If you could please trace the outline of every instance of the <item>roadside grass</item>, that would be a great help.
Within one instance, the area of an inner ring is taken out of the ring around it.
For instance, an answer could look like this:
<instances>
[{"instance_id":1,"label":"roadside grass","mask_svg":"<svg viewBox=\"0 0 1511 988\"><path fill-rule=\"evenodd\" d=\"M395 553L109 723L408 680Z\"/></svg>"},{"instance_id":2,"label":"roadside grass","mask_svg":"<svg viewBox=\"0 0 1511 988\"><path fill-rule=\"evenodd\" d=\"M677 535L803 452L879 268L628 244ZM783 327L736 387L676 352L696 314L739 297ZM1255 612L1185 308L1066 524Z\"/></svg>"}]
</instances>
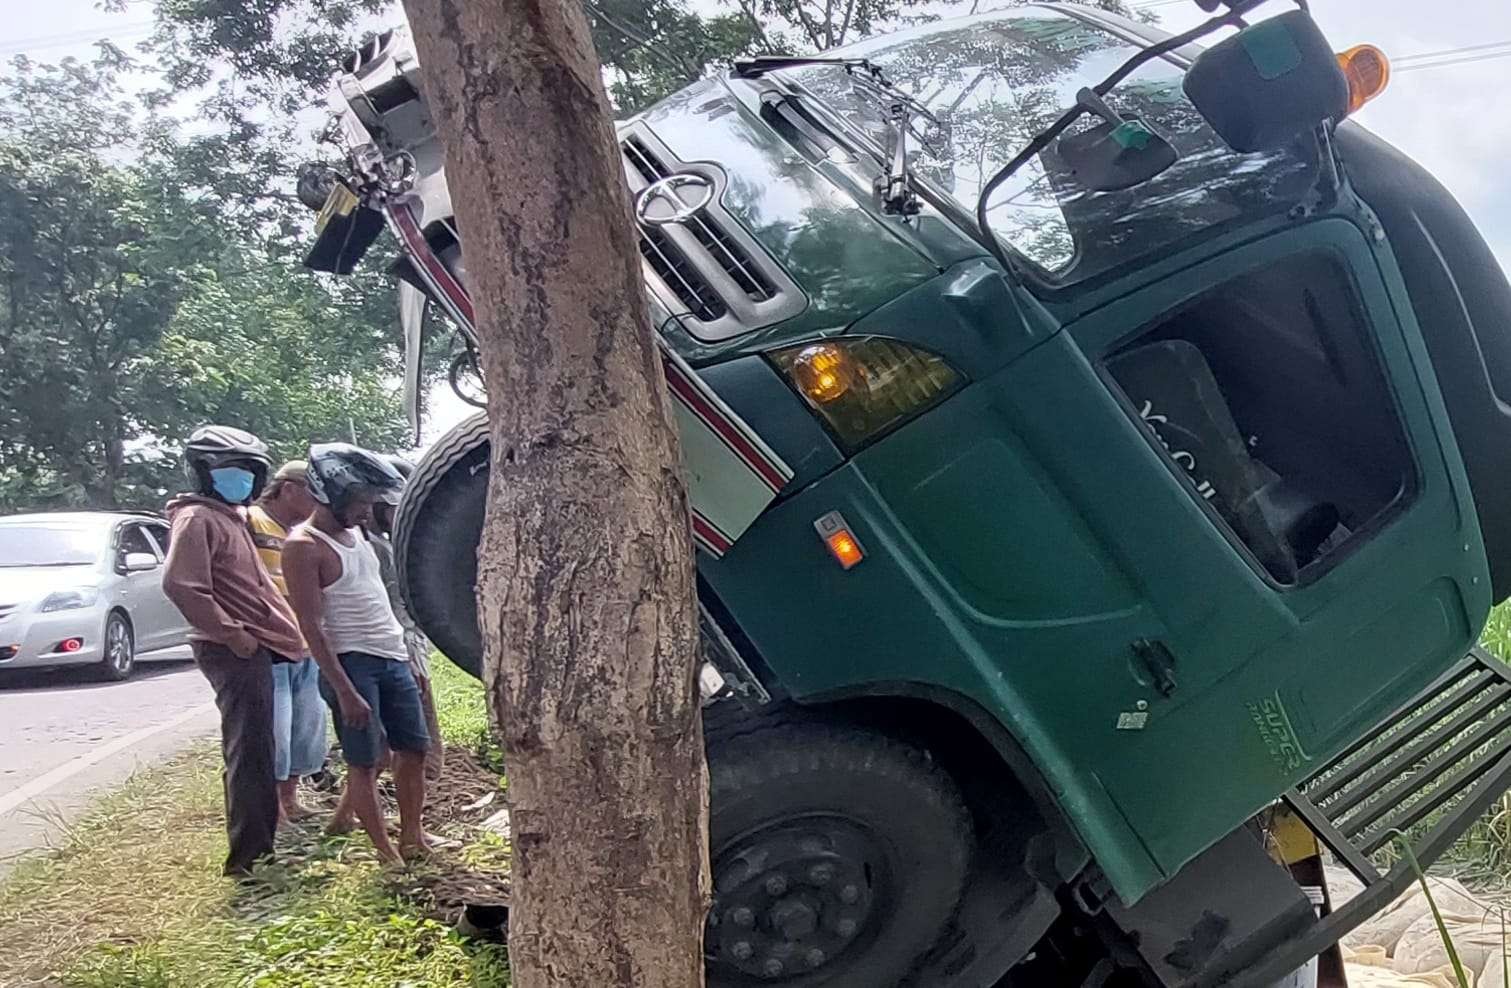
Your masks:
<instances>
[{"instance_id":1,"label":"roadside grass","mask_svg":"<svg viewBox=\"0 0 1511 988\"><path fill-rule=\"evenodd\" d=\"M380 868L365 838L325 838L314 824L281 836L278 861L262 872L258 883L240 887L218 875L225 848L217 748L205 743L161 767L137 774L70 829L55 851L21 861L0 887L0 985L15 988L504 988L510 982L503 947L466 941L438 918L477 887L497 887L496 875L508 872L508 841L472 824L498 801L488 793L497 788L483 772L469 775L432 828L465 844L440 866L397 870ZM460 752L489 746L481 687L439 657L433 662L442 734Z\"/></svg>"},{"instance_id":2,"label":"roadside grass","mask_svg":"<svg viewBox=\"0 0 1511 988\"><path fill-rule=\"evenodd\" d=\"M1481 818L1462 836L1436 871L1447 871L1473 887L1502 892L1511 887L1511 792L1501 796ZM1482 632L1480 642L1485 649L1503 661L1511 662L1511 600L1493 608Z\"/></svg>"}]
</instances>

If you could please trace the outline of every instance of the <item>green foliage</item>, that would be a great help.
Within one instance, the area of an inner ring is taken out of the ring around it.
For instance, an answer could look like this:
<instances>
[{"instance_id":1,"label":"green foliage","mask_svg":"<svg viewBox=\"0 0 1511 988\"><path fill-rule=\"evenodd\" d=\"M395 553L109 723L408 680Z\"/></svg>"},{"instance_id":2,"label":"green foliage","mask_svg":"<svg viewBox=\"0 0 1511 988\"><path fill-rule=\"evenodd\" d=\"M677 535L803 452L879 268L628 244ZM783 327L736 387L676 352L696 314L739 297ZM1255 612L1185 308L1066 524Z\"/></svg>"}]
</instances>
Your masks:
<instances>
[{"instance_id":1,"label":"green foliage","mask_svg":"<svg viewBox=\"0 0 1511 988\"><path fill-rule=\"evenodd\" d=\"M384 449L402 444L404 429L391 375L399 360L393 288L373 273L351 280L318 279L302 267L279 227L269 231L229 215L224 199L214 193L213 163L182 154L171 121L134 112L116 81L120 60L108 57L90 65L35 66L21 58L0 85L0 374L8 384L0 395L0 510L52 507L155 507L179 484L174 442L200 423L217 420L248 427L290 457L315 440L350 437Z\"/></svg>"}]
</instances>

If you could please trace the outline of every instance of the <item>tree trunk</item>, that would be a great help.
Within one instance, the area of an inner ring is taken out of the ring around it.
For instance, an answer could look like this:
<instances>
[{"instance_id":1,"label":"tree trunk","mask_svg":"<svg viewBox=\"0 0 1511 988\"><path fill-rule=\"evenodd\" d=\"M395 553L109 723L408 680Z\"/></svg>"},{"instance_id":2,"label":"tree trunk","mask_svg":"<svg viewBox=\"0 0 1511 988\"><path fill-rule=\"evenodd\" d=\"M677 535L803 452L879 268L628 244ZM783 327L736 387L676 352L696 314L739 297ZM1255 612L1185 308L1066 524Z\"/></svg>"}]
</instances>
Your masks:
<instances>
[{"instance_id":1,"label":"tree trunk","mask_svg":"<svg viewBox=\"0 0 1511 988\"><path fill-rule=\"evenodd\" d=\"M583 9L573 0L404 0L425 76L427 99L445 149L448 179L467 262L488 389L492 451L491 480L479 570L479 616L485 642L488 695L505 746L514 852L509 957L516 988L556 985L653 987L702 985L702 930L707 901L707 789L696 682L697 631L691 541L674 421L646 305L626 189L599 68Z\"/></svg>"}]
</instances>

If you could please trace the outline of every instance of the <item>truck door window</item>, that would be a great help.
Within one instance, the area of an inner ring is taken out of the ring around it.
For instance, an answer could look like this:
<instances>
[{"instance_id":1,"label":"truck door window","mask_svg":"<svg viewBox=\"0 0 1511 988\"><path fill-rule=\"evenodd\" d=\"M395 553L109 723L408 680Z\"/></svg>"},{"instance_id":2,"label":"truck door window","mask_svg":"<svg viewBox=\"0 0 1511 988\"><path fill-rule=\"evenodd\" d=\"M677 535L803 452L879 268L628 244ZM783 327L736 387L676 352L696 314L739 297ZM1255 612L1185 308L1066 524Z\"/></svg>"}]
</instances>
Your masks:
<instances>
[{"instance_id":1,"label":"truck door window","mask_svg":"<svg viewBox=\"0 0 1511 988\"><path fill-rule=\"evenodd\" d=\"M1221 285L1174 312L1106 359L1105 366L1147 431L1189 481L1193 494L1208 504L1278 583L1293 584L1326 567L1328 559L1379 521L1391 506L1400 504L1414 474L1403 432L1344 267L1329 255L1308 252Z\"/></svg>"}]
</instances>

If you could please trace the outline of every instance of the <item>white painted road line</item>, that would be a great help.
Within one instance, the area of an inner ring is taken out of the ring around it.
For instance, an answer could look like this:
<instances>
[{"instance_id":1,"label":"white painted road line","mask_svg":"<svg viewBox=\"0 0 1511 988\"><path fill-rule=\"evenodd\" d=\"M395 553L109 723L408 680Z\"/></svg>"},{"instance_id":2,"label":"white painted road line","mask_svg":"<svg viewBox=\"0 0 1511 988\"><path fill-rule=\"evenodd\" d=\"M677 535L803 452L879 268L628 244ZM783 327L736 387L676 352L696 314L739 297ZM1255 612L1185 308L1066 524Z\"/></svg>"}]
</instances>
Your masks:
<instances>
[{"instance_id":1,"label":"white painted road line","mask_svg":"<svg viewBox=\"0 0 1511 988\"><path fill-rule=\"evenodd\" d=\"M168 731L215 710L215 704L211 702L191 708L168 720L119 737L72 759L23 785L10 793L0 797L0 817L46 792L58 784L100 762L155 735Z\"/></svg>"}]
</instances>

